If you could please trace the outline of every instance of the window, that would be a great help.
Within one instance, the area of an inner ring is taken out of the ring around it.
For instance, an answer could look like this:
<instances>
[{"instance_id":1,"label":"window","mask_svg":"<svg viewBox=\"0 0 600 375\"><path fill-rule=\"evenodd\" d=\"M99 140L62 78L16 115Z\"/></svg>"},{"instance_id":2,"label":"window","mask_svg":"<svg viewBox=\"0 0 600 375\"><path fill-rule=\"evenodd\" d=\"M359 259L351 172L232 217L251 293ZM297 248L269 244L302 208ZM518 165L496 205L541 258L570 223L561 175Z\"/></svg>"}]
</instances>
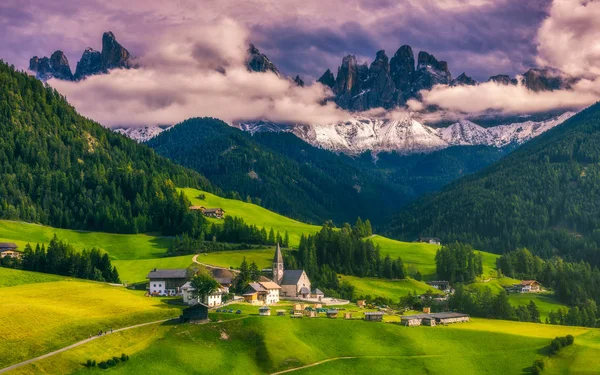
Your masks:
<instances>
[{"instance_id":1,"label":"window","mask_svg":"<svg viewBox=\"0 0 600 375\"><path fill-rule=\"evenodd\" d=\"M154 287L156 287L156 284L154 284Z\"/></svg>"}]
</instances>

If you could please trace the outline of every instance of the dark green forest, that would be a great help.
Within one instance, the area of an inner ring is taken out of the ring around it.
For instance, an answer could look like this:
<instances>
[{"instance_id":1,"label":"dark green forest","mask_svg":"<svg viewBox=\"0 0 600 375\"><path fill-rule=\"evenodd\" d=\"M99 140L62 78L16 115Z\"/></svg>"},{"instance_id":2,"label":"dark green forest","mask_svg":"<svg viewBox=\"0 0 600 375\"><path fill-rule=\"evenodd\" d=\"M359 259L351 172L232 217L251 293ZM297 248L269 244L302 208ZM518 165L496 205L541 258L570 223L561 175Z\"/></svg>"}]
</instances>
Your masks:
<instances>
[{"instance_id":1,"label":"dark green forest","mask_svg":"<svg viewBox=\"0 0 600 375\"><path fill-rule=\"evenodd\" d=\"M440 192L424 197L409 205L391 219L384 232L391 237L410 240L420 235L437 236L447 243L457 241L470 244L475 248L500 254L522 247L526 247L546 259L558 254L567 260L584 260L594 265L600 265L599 247L600 241L600 104L596 104L523 146L499 162L473 175L465 177L449 185Z\"/></svg>"},{"instance_id":2,"label":"dark green forest","mask_svg":"<svg viewBox=\"0 0 600 375\"><path fill-rule=\"evenodd\" d=\"M232 127L218 119L206 118L196 118L185 121L151 140L147 143L160 154L201 173L230 197L248 200L287 216L310 223L321 224L327 220L342 223L360 216L370 219L376 225L382 223L386 216L396 212L404 205L425 192L437 190L446 183L462 175L476 171L504 156L509 151L488 147L457 147L430 154L406 156L395 154L379 154L375 164L373 155L366 153L355 158L313 147L291 133L278 133L266 132L251 134Z\"/></svg>"},{"instance_id":3,"label":"dark green forest","mask_svg":"<svg viewBox=\"0 0 600 375\"><path fill-rule=\"evenodd\" d=\"M195 187L213 191L210 183L202 176L155 154L153 150L115 133L78 114L59 93L28 74L15 71L14 67L0 61L0 174L0 218L35 222L57 227L127 233L154 231L173 234L191 230L190 226L197 222L188 209L190 202L183 196L176 193L175 186Z\"/></svg>"}]
</instances>

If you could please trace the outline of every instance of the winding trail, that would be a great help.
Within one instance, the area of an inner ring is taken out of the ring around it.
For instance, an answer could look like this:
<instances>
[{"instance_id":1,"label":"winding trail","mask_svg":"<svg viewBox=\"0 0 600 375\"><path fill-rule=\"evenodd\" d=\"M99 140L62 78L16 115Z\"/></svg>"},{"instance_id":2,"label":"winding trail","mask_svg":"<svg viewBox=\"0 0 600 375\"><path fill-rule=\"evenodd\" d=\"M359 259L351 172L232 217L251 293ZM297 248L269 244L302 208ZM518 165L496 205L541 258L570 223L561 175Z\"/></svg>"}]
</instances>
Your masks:
<instances>
[{"instance_id":1,"label":"winding trail","mask_svg":"<svg viewBox=\"0 0 600 375\"><path fill-rule=\"evenodd\" d=\"M277 372L270 374L273 375L278 375L292 372L316 366L325 363L333 361L348 359L355 359L358 357L350 356L345 356L343 357L338 357L330 358L303 366L290 369Z\"/></svg>"},{"instance_id":2,"label":"winding trail","mask_svg":"<svg viewBox=\"0 0 600 375\"><path fill-rule=\"evenodd\" d=\"M166 319L162 320L139 324L122 328L116 329L111 332L101 336L93 336L90 338L80 341L68 346L46 354L24 361L10 366L2 369L0 369L0 374L7 372L28 364L41 360L66 351L76 347L80 346L97 339L115 333L149 325L157 324L167 322L175 319Z\"/></svg>"},{"instance_id":3,"label":"winding trail","mask_svg":"<svg viewBox=\"0 0 600 375\"><path fill-rule=\"evenodd\" d=\"M222 267L217 266L204 263L198 261L198 257L202 254L195 254L192 259L193 263L204 266L208 268L216 269L220 269L229 271L233 273L239 273L239 271L238 270Z\"/></svg>"}]
</instances>

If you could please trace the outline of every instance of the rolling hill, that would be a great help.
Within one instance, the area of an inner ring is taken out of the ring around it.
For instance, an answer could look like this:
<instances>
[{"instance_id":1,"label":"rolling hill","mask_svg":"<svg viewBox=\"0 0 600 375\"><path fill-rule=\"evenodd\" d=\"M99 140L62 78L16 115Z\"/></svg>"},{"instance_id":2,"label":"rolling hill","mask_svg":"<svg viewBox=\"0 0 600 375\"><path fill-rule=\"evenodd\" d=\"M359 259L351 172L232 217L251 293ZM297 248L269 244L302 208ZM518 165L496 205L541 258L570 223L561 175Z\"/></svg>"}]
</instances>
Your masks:
<instances>
[{"instance_id":1,"label":"rolling hill","mask_svg":"<svg viewBox=\"0 0 600 375\"><path fill-rule=\"evenodd\" d=\"M391 219L384 232L391 237L409 239L419 235L432 235L440 237L446 242L458 240L470 243L476 248L492 252L501 253L525 246L538 254L547 257L557 254L571 260L584 260L599 266L598 250L600 243L600 174L600 104L596 104L523 146L504 159L478 173L461 179L451 184L438 193L422 198L407 207Z\"/></svg>"}]
</instances>

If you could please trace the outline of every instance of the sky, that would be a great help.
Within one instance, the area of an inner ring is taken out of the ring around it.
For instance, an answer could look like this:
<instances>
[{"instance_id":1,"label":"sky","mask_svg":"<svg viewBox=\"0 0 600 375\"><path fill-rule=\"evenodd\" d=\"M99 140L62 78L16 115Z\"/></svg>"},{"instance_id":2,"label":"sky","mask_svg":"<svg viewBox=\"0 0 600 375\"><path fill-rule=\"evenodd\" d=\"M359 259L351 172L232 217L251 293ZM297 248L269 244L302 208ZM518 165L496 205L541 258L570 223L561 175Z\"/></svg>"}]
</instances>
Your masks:
<instances>
[{"instance_id":1,"label":"sky","mask_svg":"<svg viewBox=\"0 0 600 375\"><path fill-rule=\"evenodd\" d=\"M522 87L500 87L492 83L468 88L437 87L423 94L423 102L412 102L409 110L418 111L432 103L452 113L473 114L491 109L509 113L528 113L563 107L583 107L600 98L600 5L600 0L308 0L300 1L276 0L181 0L165 1L143 0L116 1L86 0L2 0L0 9L0 58L25 70L32 55L48 56L57 48L66 53L73 71L83 51L88 46L100 49L102 32L112 30L119 42L145 64L137 71L114 71L104 77L93 77L79 83L49 81L51 85L64 93L80 112L109 126L128 125L171 124L193 116L215 116L229 121L258 118L290 122L330 122L340 120L349 115L332 104L322 105L327 89L313 82L327 69L336 72L343 56L354 53L360 62L373 60L376 51L384 48L390 58L402 44L411 45L415 51L425 50L448 63L454 77L464 72L482 82L494 74L518 75L531 67L555 67L582 80L569 92L533 94ZM283 78L251 75L242 68L247 43L254 43L287 76L299 75L310 85L303 89L296 88ZM228 63L227 74L215 73L214 64ZM192 52L200 48L211 53L198 58Z\"/></svg>"}]
</instances>

